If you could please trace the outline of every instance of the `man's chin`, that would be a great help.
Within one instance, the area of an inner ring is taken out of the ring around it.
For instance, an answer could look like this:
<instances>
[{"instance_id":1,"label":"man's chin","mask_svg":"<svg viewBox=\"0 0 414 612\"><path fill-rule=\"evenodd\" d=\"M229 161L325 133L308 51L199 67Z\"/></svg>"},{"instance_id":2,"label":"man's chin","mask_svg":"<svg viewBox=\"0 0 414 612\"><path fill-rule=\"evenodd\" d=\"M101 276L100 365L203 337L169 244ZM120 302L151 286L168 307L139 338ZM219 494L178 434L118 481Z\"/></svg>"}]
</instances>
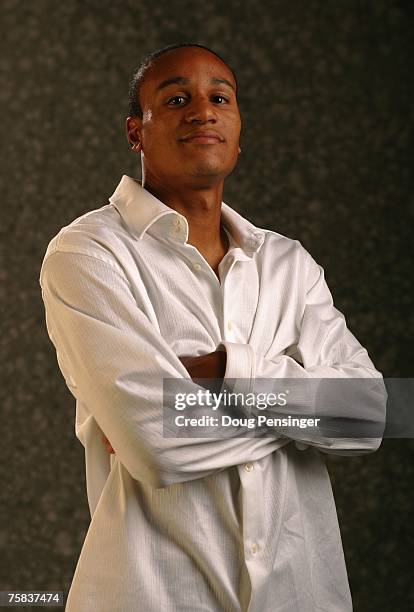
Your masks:
<instances>
[{"instance_id":1,"label":"man's chin","mask_svg":"<svg viewBox=\"0 0 414 612\"><path fill-rule=\"evenodd\" d=\"M187 174L195 178L204 178L213 180L221 180L228 176L233 169L213 161L209 162L206 161L198 164L194 164L190 169L189 167Z\"/></svg>"}]
</instances>

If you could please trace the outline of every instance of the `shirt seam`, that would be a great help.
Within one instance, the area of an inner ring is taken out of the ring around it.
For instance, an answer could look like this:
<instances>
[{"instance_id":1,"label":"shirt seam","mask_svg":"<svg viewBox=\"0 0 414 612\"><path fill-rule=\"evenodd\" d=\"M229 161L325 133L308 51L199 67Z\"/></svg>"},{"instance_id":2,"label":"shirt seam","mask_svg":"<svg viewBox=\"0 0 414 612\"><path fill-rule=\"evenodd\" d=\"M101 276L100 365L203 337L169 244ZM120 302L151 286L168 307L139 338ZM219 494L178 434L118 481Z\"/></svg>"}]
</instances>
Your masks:
<instances>
[{"instance_id":1,"label":"shirt seam","mask_svg":"<svg viewBox=\"0 0 414 612\"><path fill-rule=\"evenodd\" d=\"M74 255L82 255L88 257L93 260L98 261L107 265L117 272L124 278L126 278L125 272L121 266L115 261L110 260L100 256L97 254L92 254L88 252L81 250L74 250L63 247L58 248L56 244L56 248L45 257L41 268L40 279L40 284L41 284L44 273L45 264L50 258L56 255L64 253L68 253Z\"/></svg>"}]
</instances>

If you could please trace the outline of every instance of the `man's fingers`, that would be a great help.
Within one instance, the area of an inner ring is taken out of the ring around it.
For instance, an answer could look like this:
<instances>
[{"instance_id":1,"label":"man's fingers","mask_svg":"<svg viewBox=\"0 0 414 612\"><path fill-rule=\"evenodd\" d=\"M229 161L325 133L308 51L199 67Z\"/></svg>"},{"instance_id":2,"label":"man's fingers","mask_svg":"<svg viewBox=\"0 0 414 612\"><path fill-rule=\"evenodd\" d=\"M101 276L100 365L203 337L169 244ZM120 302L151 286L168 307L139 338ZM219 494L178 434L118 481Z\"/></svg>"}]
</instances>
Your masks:
<instances>
[{"instance_id":1,"label":"man's fingers","mask_svg":"<svg viewBox=\"0 0 414 612\"><path fill-rule=\"evenodd\" d=\"M107 437L103 435L102 438L102 440L108 452L112 454L115 454L115 452L109 441Z\"/></svg>"}]
</instances>

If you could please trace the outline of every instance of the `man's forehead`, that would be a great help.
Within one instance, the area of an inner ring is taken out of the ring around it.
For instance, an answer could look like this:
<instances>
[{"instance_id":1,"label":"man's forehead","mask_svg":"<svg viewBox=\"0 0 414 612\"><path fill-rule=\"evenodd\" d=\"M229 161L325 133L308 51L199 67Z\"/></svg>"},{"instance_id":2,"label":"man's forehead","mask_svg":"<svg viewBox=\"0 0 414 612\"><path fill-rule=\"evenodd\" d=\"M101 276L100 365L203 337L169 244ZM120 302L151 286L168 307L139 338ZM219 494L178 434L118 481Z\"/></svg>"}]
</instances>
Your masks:
<instances>
[{"instance_id":1,"label":"man's forehead","mask_svg":"<svg viewBox=\"0 0 414 612\"><path fill-rule=\"evenodd\" d=\"M170 80L172 81L179 77L185 79L187 83L201 78L205 78L214 81L227 81L231 87L235 90L236 86L235 80L231 70L222 60L209 51L195 47L188 47L186 48L181 48L170 51L152 61L146 72L144 81L151 85L151 89L158 89L160 85Z\"/></svg>"}]
</instances>

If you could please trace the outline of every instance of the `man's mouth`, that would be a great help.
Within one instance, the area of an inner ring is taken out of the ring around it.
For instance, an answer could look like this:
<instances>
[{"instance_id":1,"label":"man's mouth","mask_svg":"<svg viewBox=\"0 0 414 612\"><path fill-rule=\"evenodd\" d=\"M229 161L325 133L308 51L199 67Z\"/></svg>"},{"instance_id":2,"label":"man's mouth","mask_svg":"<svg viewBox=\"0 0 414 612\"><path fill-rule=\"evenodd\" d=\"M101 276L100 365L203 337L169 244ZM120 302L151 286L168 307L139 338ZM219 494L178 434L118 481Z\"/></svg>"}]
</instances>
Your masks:
<instances>
[{"instance_id":1,"label":"man's mouth","mask_svg":"<svg viewBox=\"0 0 414 612\"><path fill-rule=\"evenodd\" d=\"M224 142L224 139L219 133L212 130L197 130L189 133L179 140L183 142L198 144L215 144Z\"/></svg>"}]
</instances>

